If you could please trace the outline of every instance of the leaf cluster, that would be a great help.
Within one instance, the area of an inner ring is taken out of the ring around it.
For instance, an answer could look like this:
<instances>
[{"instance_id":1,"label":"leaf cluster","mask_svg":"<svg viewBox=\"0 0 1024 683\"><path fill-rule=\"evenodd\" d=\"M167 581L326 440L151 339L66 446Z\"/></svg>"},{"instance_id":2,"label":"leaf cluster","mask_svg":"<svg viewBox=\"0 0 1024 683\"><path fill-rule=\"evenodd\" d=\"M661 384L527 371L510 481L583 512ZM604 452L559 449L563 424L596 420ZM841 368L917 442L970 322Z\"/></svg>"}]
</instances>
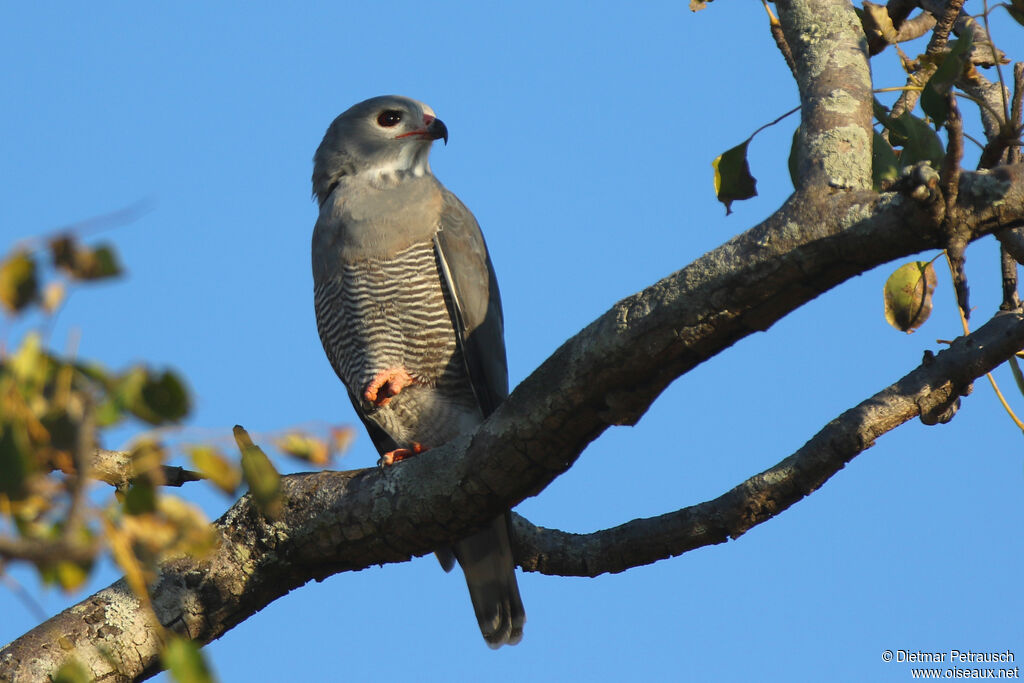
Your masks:
<instances>
[{"instance_id":1,"label":"leaf cluster","mask_svg":"<svg viewBox=\"0 0 1024 683\"><path fill-rule=\"evenodd\" d=\"M167 428L182 424L193 408L186 380L175 370L140 363L119 371L109 370L100 362L53 350L39 329L31 328L14 343L0 345L0 574L8 561L32 564L44 582L72 592L86 583L101 553L108 552L145 605L160 562L182 554L200 558L216 546L218 538L202 511L179 497L165 493L166 488L202 478L232 497L244 482L264 514L274 516L281 510L280 477L271 461L240 426L236 430L240 458L229 458L213 443L186 444L181 447L196 471L168 466L173 450L166 441ZM112 279L124 273L112 244L85 245L75 234L65 233L16 246L0 262L0 305L6 318L21 321L34 314L47 323L57 315L71 286ZM300 429L290 430L272 440L278 451L308 463L323 467L353 439L352 429L335 428L324 438ZM213 680L196 646L168 632L164 661L178 680ZM102 447L105 435L113 428L134 428L138 432L127 451L106 451ZM71 661L54 674L56 680L82 680L82 668ZM86 490L91 481L107 482L113 493L104 504Z\"/></svg>"}]
</instances>

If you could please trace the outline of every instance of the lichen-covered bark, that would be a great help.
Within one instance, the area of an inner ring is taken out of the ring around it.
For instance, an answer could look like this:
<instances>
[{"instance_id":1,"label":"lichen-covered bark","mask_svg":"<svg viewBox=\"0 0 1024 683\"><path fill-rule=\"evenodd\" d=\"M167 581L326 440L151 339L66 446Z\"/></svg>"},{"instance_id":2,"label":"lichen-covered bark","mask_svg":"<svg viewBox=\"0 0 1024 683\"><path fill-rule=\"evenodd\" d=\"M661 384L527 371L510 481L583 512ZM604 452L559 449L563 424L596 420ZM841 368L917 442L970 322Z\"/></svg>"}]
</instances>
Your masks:
<instances>
[{"instance_id":1,"label":"lichen-covered bark","mask_svg":"<svg viewBox=\"0 0 1024 683\"><path fill-rule=\"evenodd\" d=\"M785 38L798 65L796 78L801 100L801 121L797 152L799 184L803 188L867 189L871 187L872 91L867 42L852 4L847 0L780 0L776 3Z\"/></svg>"}]
</instances>

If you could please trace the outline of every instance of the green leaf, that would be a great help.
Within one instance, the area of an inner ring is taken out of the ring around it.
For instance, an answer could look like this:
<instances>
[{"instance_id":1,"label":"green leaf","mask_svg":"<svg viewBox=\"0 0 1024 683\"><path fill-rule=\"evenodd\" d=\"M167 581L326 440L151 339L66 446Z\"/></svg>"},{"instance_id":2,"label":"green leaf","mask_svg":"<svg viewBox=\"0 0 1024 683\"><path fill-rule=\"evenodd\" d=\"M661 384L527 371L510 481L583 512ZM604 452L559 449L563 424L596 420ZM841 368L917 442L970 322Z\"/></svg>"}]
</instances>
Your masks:
<instances>
[{"instance_id":1,"label":"green leaf","mask_svg":"<svg viewBox=\"0 0 1024 683\"><path fill-rule=\"evenodd\" d=\"M75 370L83 377L91 381L104 385L108 384L112 381L109 373L104 366L94 361L79 361L74 363Z\"/></svg>"},{"instance_id":2,"label":"green leaf","mask_svg":"<svg viewBox=\"0 0 1024 683\"><path fill-rule=\"evenodd\" d=\"M150 478L143 477L133 481L124 498L123 506L126 513L130 515L139 515L153 513L157 508L157 497L156 488Z\"/></svg>"},{"instance_id":3,"label":"green leaf","mask_svg":"<svg viewBox=\"0 0 1024 683\"><path fill-rule=\"evenodd\" d=\"M246 431L241 426L235 425L234 430L234 435L241 452L242 469L243 477L249 487L253 500L262 513L269 518L274 518L280 515L282 507L280 496L280 476L264 452L254 444Z\"/></svg>"},{"instance_id":4,"label":"green leaf","mask_svg":"<svg viewBox=\"0 0 1024 683\"><path fill-rule=\"evenodd\" d=\"M731 205L732 201L747 199L757 195L756 188L756 180L750 173L749 166L746 155L749 139L718 156L713 162L715 190L718 200L726 205L727 215L731 213Z\"/></svg>"},{"instance_id":5,"label":"green leaf","mask_svg":"<svg viewBox=\"0 0 1024 683\"><path fill-rule=\"evenodd\" d=\"M100 364L93 362L79 362L74 364L76 371L83 380L93 383L103 390L102 394L96 398L97 405L94 415L97 426L102 428L111 426L121 421L124 417L125 405L122 397L118 392L118 386L119 378L114 377Z\"/></svg>"},{"instance_id":6,"label":"green leaf","mask_svg":"<svg viewBox=\"0 0 1024 683\"><path fill-rule=\"evenodd\" d=\"M72 592L77 590L82 587L89 577L92 566L88 564L85 565L67 561L62 561L55 564L53 577L55 582L62 589L67 592Z\"/></svg>"},{"instance_id":7,"label":"green leaf","mask_svg":"<svg viewBox=\"0 0 1024 683\"><path fill-rule=\"evenodd\" d=\"M873 110L873 114L878 121L884 126L888 128L892 119L889 115L889 109L886 107L875 97L872 104Z\"/></svg>"},{"instance_id":8,"label":"green leaf","mask_svg":"<svg viewBox=\"0 0 1024 683\"><path fill-rule=\"evenodd\" d=\"M881 134L876 131L873 134L872 159L872 166L873 188L876 192L880 192L898 179L900 170L899 160L892 148Z\"/></svg>"},{"instance_id":9,"label":"green leaf","mask_svg":"<svg viewBox=\"0 0 1024 683\"><path fill-rule=\"evenodd\" d=\"M76 279L87 281L113 277L121 274L122 270L114 248L109 244L103 244L94 248L79 245L74 235L62 235L50 241L51 254L54 265Z\"/></svg>"},{"instance_id":10,"label":"green leaf","mask_svg":"<svg viewBox=\"0 0 1024 683\"><path fill-rule=\"evenodd\" d=\"M49 244L52 262L55 267L70 273L74 269L75 257L79 248L76 237L71 234L64 234L56 237L50 240Z\"/></svg>"},{"instance_id":11,"label":"green leaf","mask_svg":"<svg viewBox=\"0 0 1024 683\"><path fill-rule=\"evenodd\" d=\"M140 366L132 369L122 376L116 386L114 398L140 419L152 425L158 425L179 421L188 414L191 405L183 381L174 372L166 371L158 375L153 373L148 369Z\"/></svg>"},{"instance_id":12,"label":"green leaf","mask_svg":"<svg viewBox=\"0 0 1024 683\"><path fill-rule=\"evenodd\" d=\"M794 130L789 153L787 160L787 166L792 184L795 190L799 190L798 183L797 149L799 140L800 128L799 126Z\"/></svg>"},{"instance_id":13,"label":"green leaf","mask_svg":"<svg viewBox=\"0 0 1024 683\"><path fill-rule=\"evenodd\" d=\"M884 290L885 319L894 327L904 332L911 333L921 326L929 317L932 309L932 296L938 280L931 262L916 261L901 266L888 278Z\"/></svg>"},{"instance_id":14,"label":"green leaf","mask_svg":"<svg viewBox=\"0 0 1024 683\"><path fill-rule=\"evenodd\" d=\"M935 132L924 120L914 116L907 111L898 117L890 120L889 131L896 133L900 142L892 142L893 145L902 145L903 149L900 155L900 167L912 166L921 161L929 161L934 168L940 168L944 155L944 151L941 140Z\"/></svg>"},{"instance_id":15,"label":"green leaf","mask_svg":"<svg viewBox=\"0 0 1024 683\"><path fill-rule=\"evenodd\" d=\"M62 663L60 667L52 676L53 683L91 683L94 679L86 667L74 659L68 659ZM69 642L68 649L73 647Z\"/></svg>"},{"instance_id":16,"label":"green leaf","mask_svg":"<svg viewBox=\"0 0 1024 683\"><path fill-rule=\"evenodd\" d=\"M963 35L952 43L948 52L941 58L941 62L936 70L924 86L920 100L923 111L931 118L936 130L944 125L949 115L949 106L948 95L955 82L961 75L967 62L968 53L973 43L973 32L969 27Z\"/></svg>"},{"instance_id":17,"label":"green leaf","mask_svg":"<svg viewBox=\"0 0 1024 683\"><path fill-rule=\"evenodd\" d=\"M71 452L75 450L79 435L80 424L64 408L53 407L39 419L49 436L49 447L60 451Z\"/></svg>"},{"instance_id":18,"label":"green leaf","mask_svg":"<svg viewBox=\"0 0 1024 683\"><path fill-rule=\"evenodd\" d=\"M97 423L102 426L109 426L120 422L124 417L126 413L137 414L135 409L136 405L142 405L141 392L147 376L147 370L141 366L137 366L113 378L107 380L107 396L105 401L100 404L97 410Z\"/></svg>"},{"instance_id":19,"label":"green leaf","mask_svg":"<svg viewBox=\"0 0 1024 683\"><path fill-rule=\"evenodd\" d=\"M0 493L13 500L20 499L25 493L24 487L27 479L32 470L33 455L27 430L25 423L5 419L0 422Z\"/></svg>"},{"instance_id":20,"label":"green leaf","mask_svg":"<svg viewBox=\"0 0 1024 683\"><path fill-rule=\"evenodd\" d=\"M198 646L194 641L178 636L171 636L164 648L161 655L164 666L169 670L172 679L178 683L213 683L215 679Z\"/></svg>"},{"instance_id":21,"label":"green leaf","mask_svg":"<svg viewBox=\"0 0 1024 683\"><path fill-rule=\"evenodd\" d=\"M123 272L114 248L107 243L90 250L86 249L79 252L79 257L76 263L76 268L73 274L78 278L84 280L99 280L118 276Z\"/></svg>"},{"instance_id":22,"label":"green leaf","mask_svg":"<svg viewBox=\"0 0 1024 683\"><path fill-rule=\"evenodd\" d=\"M35 261L27 251L21 250L10 255L0 263L0 304L10 313L18 313L38 299L39 295Z\"/></svg>"},{"instance_id":23,"label":"green leaf","mask_svg":"<svg viewBox=\"0 0 1024 683\"><path fill-rule=\"evenodd\" d=\"M1010 5L1004 5L1011 17L1021 25L1024 26L1024 0L1010 0Z\"/></svg>"},{"instance_id":24,"label":"green leaf","mask_svg":"<svg viewBox=\"0 0 1024 683\"><path fill-rule=\"evenodd\" d=\"M166 371L155 377L150 374L142 388L141 395L147 410L158 419L154 424L179 421L187 415L190 409L189 398L183 382L176 374L170 371Z\"/></svg>"},{"instance_id":25,"label":"green leaf","mask_svg":"<svg viewBox=\"0 0 1024 683\"><path fill-rule=\"evenodd\" d=\"M57 559L53 564L40 563L36 565L44 584L58 586L66 592L73 592L82 587L89 577L96 562L89 560L79 563L61 559ZM36 529L35 538L44 538L51 541L62 537L66 528L65 523L61 521L42 530ZM88 527L83 525L78 528L72 535L74 541L87 545L92 544L95 540L93 533Z\"/></svg>"},{"instance_id":26,"label":"green leaf","mask_svg":"<svg viewBox=\"0 0 1024 683\"><path fill-rule=\"evenodd\" d=\"M122 420L126 411L149 424L158 425L177 422L187 416L191 408L191 402L184 382L178 374L172 371L155 372L144 366L135 366L115 377L111 377L101 366L79 364L74 367L81 377L100 384L106 391L106 396L98 403L96 415L97 424L102 427L113 425Z\"/></svg>"},{"instance_id":27,"label":"green leaf","mask_svg":"<svg viewBox=\"0 0 1024 683\"><path fill-rule=\"evenodd\" d=\"M109 398L99 404L94 414L94 418L98 427L105 428L115 425L123 420L125 414L123 404L113 398Z\"/></svg>"},{"instance_id":28,"label":"green leaf","mask_svg":"<svg viewBox=\"0 0 1024 683\"><path fill-rule=\"evenodd\" d=\"M57 366L43 348L41 336L37 332L33 331L25 335L20 347L11 357L9 366L14 376L28 391L41 392L53 376Z\"/></svg>"}]
</instances>

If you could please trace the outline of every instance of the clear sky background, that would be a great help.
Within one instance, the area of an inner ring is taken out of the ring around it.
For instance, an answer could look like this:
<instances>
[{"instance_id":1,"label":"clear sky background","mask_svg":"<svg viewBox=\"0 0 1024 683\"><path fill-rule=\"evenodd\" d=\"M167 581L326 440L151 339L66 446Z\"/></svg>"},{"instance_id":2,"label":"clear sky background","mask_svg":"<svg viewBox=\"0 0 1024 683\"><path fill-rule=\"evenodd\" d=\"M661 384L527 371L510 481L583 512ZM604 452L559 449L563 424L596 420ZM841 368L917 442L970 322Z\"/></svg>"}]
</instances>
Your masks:
<instances>
[{"instance_id":1,"label":"clear sky background","mask_svg":"<svg viewBox=\"0 0 1024 683\"><path fill-rule=\"evenodd\" d=\"M72 329L81 329L80 354L118 368L142 359L177 367L189 379L197 407L189 425L224 434L237 422L258 434L309 422L354 423L352 409L319 344L314 321L309 251L316 210L310 196L311 157L331 119L354 103L377 94L400 93L428 102L450 129L450 143L432 154L434 173L474 211L488 239L504 297L511 385L517 384L562 343L621 298L655 282L769 215L792 190L785 165L795 118L758 135L750 149L760 197L736 204L729 218L713 195L711 159L799 102L757 3L715 3L698 15L674 2L450 3L177 3L5 4L0 11L0 149L0 246L150 198L154 207L138 220L102 235L117 244L129 274L117 283L77 290L52 333L59 348ZM885 436L809 498L737 540L624 573L588 579L519 574L528 620L522 644L491 652L480 637L461 575L445 575L432 557L330 578L284 596L206 649L221 680L530 680L904 681L911 665L881 661L884 649L1013 651L1024 658L1021 503L1024 469L1021 435L1001 411L987 382L980 381L951 425L930 428L915 422ZM882 317L882 283L896 264L859 276L674 382L635 428L612 428L588 448L570 471L516 509L536 524L583 533L711 499L790 454L831 419L917 366L924 351L960 334L948 278L941 268L935 315L910 337L891 329ZM997 253L990 238L968 250L968 272L978 325L1000 304ZM0 643L16 638L39 619L0 585ZM10 570L51 614L82 598L38 587L29 572ZM1022 31L997 12L996 41L1021 59ZM370 467L378 456L362 433L338 467ZM876 87L902 85L891 50L874 61ZM216 518L231 502L199 486L185 493ZM1024 403L1004 367L996 375L1020 410ZM108 564L87 589L91 593L118 577Z\"/></svg>"}]
</instances>

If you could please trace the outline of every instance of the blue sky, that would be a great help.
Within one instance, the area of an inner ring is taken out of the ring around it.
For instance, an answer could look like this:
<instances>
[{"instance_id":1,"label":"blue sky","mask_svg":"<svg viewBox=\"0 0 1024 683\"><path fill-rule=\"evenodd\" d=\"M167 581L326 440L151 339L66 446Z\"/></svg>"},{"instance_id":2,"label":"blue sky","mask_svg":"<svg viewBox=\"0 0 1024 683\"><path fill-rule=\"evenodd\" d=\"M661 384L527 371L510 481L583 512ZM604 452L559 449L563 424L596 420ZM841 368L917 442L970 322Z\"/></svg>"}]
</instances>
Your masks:
<instances>
[{"instance_id":1,"label":"blue sky","mask_svg":"<svg viewBox=\"0 0 1024 683\"><path fill-rule=\"evenodd\" d=\"M330 121L351 104L377 94L400 93L430 103L452 136L431 155L434 173L474 211L487 237L502 288L512 386L562 343L619 299L661 278L770 214L791 191L785 163L795 119L763 132L750 146L760 197L736 204L729 218L713 196L711 160L797 103L797 92L756 4L715 3L696 15L679 1L637 3L307 3L288 9L279 3L15 5L0 8L0 58L3 87L0 231L2 245L146 199L153 208L137 221L102 235L117 244L130 275L113 285L77 290L52 332L57 344L80 328L79 353L118 368L140 359L171 365L188 376L197 404L189 425L224 432L238 422L257 434L309 422L353 423L351 408L319 345L313 316L309 247L316 211L310 197L311 156ZM222 681L345 679L492 680L908 680L910 665L882 662L883 650L1011 650L1023 657L1020 592L1022 455L1020 434L1001 412L987 383L980 382L952 425L927 428L915 422L884 437L808 499L738 540L614 576L585 579L519 574L528 620L522 644L492 653L480 638L461 576L444 574L432 558L342 575L295 590L206 648ZM539 525L586 532L710 499L788 455L836 415L915 368L924 350L960 333L947 277L941 271L935 315L911 337L889 329L882 316L881 288L893 265L858 277L677 380L635 428L613 428L587 449L575 467L517 510ZM968 250L968 273L978 324L999 306L997 252L990 240ZM15 638L38 621L9 591L0 589L0 643ZM81 598L38 588L28 572L10 571L53 614ZM362 434L339 467L370 467L377 455ZM902 84L891 52L874 61L876 87ZM215 518L231 502L198 488L187 494ZM994 37L1006 48L1020 44L1020 28L1000 19ZM90 593L117 577L108 567L90 584ZM1008 371L996 376L1014 394Z\"/></svg>"}]
</instances>

